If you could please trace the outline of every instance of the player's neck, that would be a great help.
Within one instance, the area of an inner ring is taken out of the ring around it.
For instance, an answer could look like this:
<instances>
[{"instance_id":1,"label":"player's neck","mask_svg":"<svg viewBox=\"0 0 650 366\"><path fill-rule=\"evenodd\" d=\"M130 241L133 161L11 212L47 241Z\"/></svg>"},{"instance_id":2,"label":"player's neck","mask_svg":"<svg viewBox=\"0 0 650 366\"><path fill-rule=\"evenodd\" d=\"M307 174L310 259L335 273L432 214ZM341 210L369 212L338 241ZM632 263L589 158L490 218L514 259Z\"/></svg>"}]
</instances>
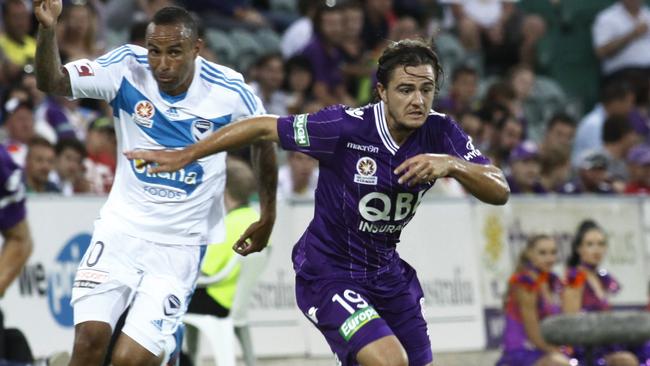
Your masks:
<instances>
[{"instance_id":1,"label":"player's neck","mask_svg":"<svg viewBox=\"0 0 650 366\"><path fill-rule=\"evenodd\" d=\"M410 129L397 122L388 112L385 117L385 118L389 132L392 138L398 146L401 146L406 140L414 131L413 129Z\"/></svg>"}]
</instances>

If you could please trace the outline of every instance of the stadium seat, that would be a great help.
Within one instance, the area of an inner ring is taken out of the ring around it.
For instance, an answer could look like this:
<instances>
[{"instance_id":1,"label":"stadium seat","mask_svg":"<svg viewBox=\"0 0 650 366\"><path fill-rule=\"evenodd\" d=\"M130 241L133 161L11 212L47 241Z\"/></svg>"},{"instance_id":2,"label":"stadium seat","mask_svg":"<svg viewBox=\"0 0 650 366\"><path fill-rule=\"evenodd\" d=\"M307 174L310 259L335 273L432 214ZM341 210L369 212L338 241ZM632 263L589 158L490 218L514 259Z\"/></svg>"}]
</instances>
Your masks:
<instances>
[{"instance_id":1,"label":"stadium seat","mask_svg":"<svg viewBox=\"0 0 650 366\"><path fill-rule=\"evenodd\" d=\"M206 41L211 50L215 52L218 58L219 63L224 65L231 66L235 63L237 56L237 50L228 34L222 31L215 29L208 29L206 32Z\"/></svg>"},{"instance_id":2,"label":"stadium seat","mask_svg":"<svg viewBox=\"0 0 650 366\"><path fill-rule=\"evenodd\" d=\"M261 54L264 47L257 41L255 36L250 32L242 30L234 30L230 33L230 37L236 50L236 62L235 62L237 69L243 72L249 68Z\"/></svg>"},{"instance_id":3,"label":"stadium seat","mask_svg":"<svg viewBox=\"0 0 650 366\"><path fill-rule=\"evenodd\" d=\"M235 366L236 364L233 321L231 317L221 318L212 315L188 314L183 317L183 321L186 326L186 341L188 352L195 363L199 364L197 357L201 355L200 348L200 336L204 335L209 341L213 358L218 366Z\"/></svg>"},{"instance_id":4,"label":"stadium seat","mask_svg":"<svg viewBox=\"0 0 650 366\"><path fill-rule=\"evenodd\" d=\"M267 29L262 29L257 31L255 35L257 41L262 47L262 54L274 52L280 52L280 48L281 40L280 36L275 32L270 31Z\"/></svg>"}]
</instances>

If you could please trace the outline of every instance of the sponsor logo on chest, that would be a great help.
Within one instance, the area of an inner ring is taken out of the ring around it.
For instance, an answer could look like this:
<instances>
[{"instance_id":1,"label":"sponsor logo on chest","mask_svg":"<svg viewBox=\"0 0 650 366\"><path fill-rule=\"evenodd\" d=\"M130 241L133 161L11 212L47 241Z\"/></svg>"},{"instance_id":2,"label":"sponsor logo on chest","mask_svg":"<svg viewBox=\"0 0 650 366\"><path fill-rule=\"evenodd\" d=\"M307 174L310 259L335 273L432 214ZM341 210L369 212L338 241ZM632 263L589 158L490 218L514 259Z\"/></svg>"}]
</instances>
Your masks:
<instances>
[{"instance_id":1,"label":"sponsor logo on chest","mask_svg":"<svg viewBox=\"0 0 650 366\"><path fill-rule=\"evenodd\" d=\"M379 149L377 146L371 145L360 145L352 142L348 142L346 146L347 148L359 151L371 153L379 153Z\"/></svg>"},{"instance_id":2,"label":"sponsor logo on chest","mask_svg":"<svg viewBox=\"0 0 650 366\"><path fill-rule=\"evenodd\" d=\"M357 174L354 175L354 182L356 183L368 185L377 185L377 181L378 179L376 175L377 171L377 164L375 160L369 157L363 157L358 160L356 164L356 168Z\"/></svg>"}]
</instances>

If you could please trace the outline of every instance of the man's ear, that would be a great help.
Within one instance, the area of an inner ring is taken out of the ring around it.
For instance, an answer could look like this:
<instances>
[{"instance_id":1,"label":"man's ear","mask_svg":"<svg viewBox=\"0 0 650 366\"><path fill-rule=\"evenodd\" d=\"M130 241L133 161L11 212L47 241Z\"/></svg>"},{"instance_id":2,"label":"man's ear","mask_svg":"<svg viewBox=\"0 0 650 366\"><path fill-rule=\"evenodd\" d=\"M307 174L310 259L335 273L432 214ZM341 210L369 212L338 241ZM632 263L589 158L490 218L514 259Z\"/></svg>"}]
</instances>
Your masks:
<instances>
[{"instance_id":1,"label":"man's ear","mask_svg":"<svg viewBox=\"0 0 650 366\"><path fill-rule=\"evenodd\" d=\"M377 83L377 91L380 98L385 104L387 100L386 95L386 89L382 83Z\"/></svg>"}]
</instances>

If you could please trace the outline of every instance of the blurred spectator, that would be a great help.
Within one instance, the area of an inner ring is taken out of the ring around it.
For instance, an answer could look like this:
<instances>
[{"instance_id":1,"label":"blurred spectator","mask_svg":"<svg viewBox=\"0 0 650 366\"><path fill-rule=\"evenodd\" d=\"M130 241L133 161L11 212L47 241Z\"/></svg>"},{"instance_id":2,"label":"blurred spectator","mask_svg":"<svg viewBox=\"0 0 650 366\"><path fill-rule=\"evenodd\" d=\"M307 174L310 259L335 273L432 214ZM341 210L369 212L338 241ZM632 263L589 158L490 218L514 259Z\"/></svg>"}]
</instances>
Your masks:
<instances>
[{"instance_id":1,"label":"blurred spectator","mask_svg":"<svg viewBox=\"0 0 650 366\"><path fill-rule=\"evenodd\" d=\"M628 68L645 69L645 77L648 77L650 70L650 32L648 32L650 25L650 8L640 0L621 0L599 13L592 27L595 51L602 63L602 72L606 75L623 72Z\"/></svg>"},{"instance_id":2,"label":"blurred spectator","mask_svg":"<svg viewBox=\"0 0 650 366\"><path fill-rule=\"evenodd\" d=\"M624 192L627 194L650 194L650 146L646 144L642 144L634 147L628 152L627 159L627 165L629 176Z\"/></svg>"},{"instance_id":3,"label":"blurred spectator","mask_svg":"<svg viewBox=\"0 0 650 366\"><path fill-rule=\"evenodd\" d=\"M481 150L489 151L492 142L496 133L496 129L499 122L509 115L509 110L504 106L494 103L484 103L477 113L481 120L481 129L480 131L481 135L480 139L475 140L474 144Z\"/></svg>"},{"instance_id":4,"label":"blurred spectator","mask_svg":"<svg viewBox=\"0 0 650 366\"><path fill-rule=\"evenodd\" d=\"M63 59L74 60L85 58L90 59L94 59L102 53L103 49L97 41L98 18L94 8L90 3L85 0L71 2L64 7L57 27L57 36L60 41L60 52Z\"/></svg>"},{"instance_id":5,"label":"blurred spectator","mask_svg":"<svg viewBox=\"0 0 650 366\"><path fill-rule=\"evenodd\" d=\"M612 274L600 267L604 259L607 249L607 238L602 228L592 220L585 220L579 225L571 245L571 254L567 262L566 286L562 296L562 308L565 313L572 313L602 311L607 311L611 310L609 298L619 292L621 287ZM640 363L632 353L622 350L622 346L609 345L589 350L595 360L594 364L625 366L636 366ZM577 346L574 351L574 357L582 364L586 361L586 349Z\"/></svg>"},{"instance_id":6,"label":"blurred spectator","mask_svg":"<svg viewBox=\"0 0 650 366\"><path fill-rule=\"evenodd\" d=\"M525 247L520 254L514 272L508 281L504 304L505 320L505 327L503 337L503 353L496 366L543 366L567 366L572 365L559 347L553 345L546 342L541 334L540 323L544 318L561 313L560 298L562 291L562 282L552 271L553 267L557 260L558 247L555 241L549 235L533 235L528 239Z\"/></svg>"},{"instance_id":7,"label":"blurred spectator","mask_svg":"<svg viewBox=\"0 0 650 366\"><path fill-rule=\"evenodd\" d=\"M33 62L36 49L36 40L29 35L31 28L32 16L26 2L22 0L6 0L2 2L2 16L4 28L4 32L0 35L0 50L8 60L5 66L4 72L9 81L14 81L19 76L22 71L24 66Z\"/></svg>"},{"instance_id":8,"label":"blurred spectator","mask_svg":"<svg viewBox=\"0 0 650 366\"><path fill-rule=\"evenodd\" d=\"M536 46L539 40L544 34L546 30L545 23L542 18L536 15L526 15L518 10L514 0L440 0L441 4L450 4L451 10L460 40L466 50L474 53L482 51L484 56L486 71L490 74L494 73L499 74L516 64L524 63L534 67Z\"/></svg>"},{"instance_id":9,"label":"blurred spectator","mask_svg":"<svg viewBox=\"0 0 650 366\"><path fill-rule=\"evenodd\" d=\"M24 72L22 76L20 87L27 91L30 100L33 102L34 110L34 133L45 138L52 143L55 144L59 138L66 137L74 137L74 132L71 127L66 121L60 124L49 124L56 121L49 118L48 111L48 96L37 88L35 74L32 72Z\"/></svg>"},{"instance_id":10,"label":"blurred spectator","mask_svg":"<svg viewBox=\"0 0 650 366\"><path fill-rule=\"evenodd\" d=\"M554 149L549 149L540 156L541 172L540 182L542 186L548 192L562 192L562 188L568 183L569 183L572 169L570 158L570 153L566 151Z\"/></svg>"},{"instance_id":11,"label":"blurred spectator","mask_svg":"<svg viewBox=\"0 0 650 366\"><path fill-rule=\"evenodd\" d=\"M393 0L365 0L365 19L363 25L362 37L366 50L373 51L384 44L384 40L388 38L389 32L396 20L395 15L392 10L393 4Z\"/></svg>"},{"instance_id":12,"label":"blurred spectator","mask_svg":"<svg viewBox=\"0 0 650 366\"><path fill-rule=\"evenodd\" d=\"M45 102L46 107L45 116L47 123L54 128L59 138L70 138L75 137L79 140L83 141L86 137L86 131L90 122L99 116L99 112L83 105L83 100L71 100L63 96L50 95Z\"/></svg>"},{"instance_id":13,"label":"blurred spectator","mask_svg":"<svg viewBox=\"0 0 650 366\"><path fill-rule=\"evenodd\" d=\"M546 189L541 185L540 181L541 175L540 176L541 167L538 149L534 142L530 141L524 141L511 152L509 161L510 167L510 173L506 178L509 185L511 193L515 194L530 193L537 194L546 193Z\"/></svg>"},{"instance_id":14,"label":"blurred spectator","mask_svg":"<svg viewBox=\"0 0 650 366\"><path fill-rule=\"evenodd\" d=\"M130 28L133 23L138 22L148 22L156 12L164 7L177 5L174 0L111 0L107 2L104 12L106 23L112 30L119 32Z\"/></svg>"},{"instance_id":15,"label":"blurred spectator","mask_svg":"<svg viewBox=\"0 0 650 366\"><path fill-rule=\"evenodd\" d=\"M342 7L344 29L343 36L340 47L343 53L344 61L342 70L347 81L347 89L350 94L362 99L360 102L367 102L370 98L370 93L367 92L368 88L368 83L361 82L364 79L370 79L375 71L375 63L373 63L370 52L364 47L361 33L363 28L364 20L363 8L359 2L355 0L351 0L344 3ZM365 89L363 94L360 98L361 88Z\"/></svg>"},{"instance_id":16,"label":"blurred spectator","mask_svg":"<svg viewBox=\"0 0 650 366\"><path fill-rule=\"evenodd\" d=\"M585 151L590 150L598 149L602 147L602 131L605 120L610 116L628 116L633 109L635 100L634 93L629 84L621 82L612 82L605 85L601 92L601 104L596 105L594 109L581 120L577 128L575 142L572 154L572 162L576 165L580 157Z\"/></svg>"},{"instance_id":17,"label":"blurred spectator","mask_svg":"<svg viewBox=\"0 0 650 366\"><path fill-rule=\"evenodd\" d=\"M354 101L347 93L341 69L344 60L340 47L344 33L343 13L340 6L330 7L326 5L321 5L316 12L314 20L314 35L302 53L310 62L313 68L315 81L314 86L314 95L317 101L325 106L341 103L348 105L355 105Z\"/></svg>"},{"instance_id":18,"label":"blurred spectator","mask_svg":"<svg viewBox=\"0 0 650 366\"><path fill-rule=\"evenodd\" d=\"M456 118L458 123L477 146L480 144L481 140L483 125L482 121L480 117L476 112L468 111L463 111L458 114Z\"/></svg>"},{"instance_id":19,"label":"blurred spectator","mask_svg":"<svg viewBox=\"0 0 650 366\"><path fill-rule=\"evenodd\" d=\"M508 163L511 151L520 144L523 140L524 129L522 124L517 119L510 115L507 115L497 122L487 155L494 164L502 169L506 168Z\"/></svg>"},{"instance_id":20,"label":"blurred spectator","mask_svg":"<svg viewBox=\"0 0 650 366\"><path fill-rule=\"evenodd\" d=\"M65 196L71 196L77 193L87 193L91 189L85 177L85 171L83 162L86 157L86 151L84 145L79 141L75 139L61 139L55 146L55 158L54 169L50 172L48 180L56 185L58 190Z\"/></svg>"},{"instance_id":21,"label":"blurred spectator","mask_svg":"<svg viewBox=\"0 0 650 366\"><path fill-rule=\"evenodd\" d=\"M49 175L54 168L55 160L55 150L53 145L45 139L41 137L34 137L29 143L27 156L25 166L25 180L27 192L42 193L59 193L60 191L54 182L49 180Z\"/></svg>"},{"instance_id":22,"label":"blurred spectator","mask_svg":"<svg viewBox=\"0 0 650 366\"><path fill-rule=\"evenodd\" d=\"M608 158L603 152L595 151L586 151L580 158L576 167L577 172L575 179L564 185L561 190L561 193L570 194L588 193L603 194L610 194L615 192L609 180L608 173Z\"/></svg>"},{"instance_id":23,"label":"blurred spectator","mask_svg":"<svg viewBox=\"0 0 650 366\"><path fill-rule=\"evenodd\" d=\"M256 29L269 26L267 19L256 9L252 5L250 0L180 0L186 9L201 15L207 26L228 30L235 28Z\"/></svg>"},{"instance_id":24,"label":"blurred spectator","mask_svg":"<svg viewBox=\"0 0 650 366\"><path fill-rule=\"evenodd\" d=\"M437 100L436 110L443 113L447 113L457 119L462 111L471 110L476 98L479 78L476 69L467 65L460 65L452 72L451 85L448 95Z\"/></svg>"},{"instance_id":25,"label":"blurred spectator","mask_svg":"<svg viewBox=\"0 0 650 366\"><path fill-rule=\"evenodd\" d=\"M603 129L603 152L608 158L608 172L610 180L615 184L614 187L617 191L624 191L624 183L628 178L627 166L625 162L628 153L631 148L640 142L640 136L634 131L628 117L611 116L605 122Z\"/></svg>"},{"instance_id":26,"label":"blurred spectator","mask_svg":"<svg viewBox=\"0 0 650 366\"><path fill-rule=\"evenodd\" d=\"M287 104L287 111L291 114L297 114L304 111L304 106L309 102L313 100L313 89L314 77L311 65L308 59L303 56L295 56L286 61L285 66L285 77L284 88L289 97Z\"/></svg>"},{"instance_id":27,"label":"blurred spectator","mask_svg":"<svg viewBox=\"0 0 650 366\"><path fill-rule=\"evenodd\" d=\"M285 76L282 56L278 53L273 53L262 56L258 59L253 66L252 74L254 81L250 84L255 94L260 97L267 112L271 114L280 115L287 115L287 106L289 97L285 92L281 90Z\"/></svg>"},{"instance_id":28,"label":"blurred spectator","mask_svg":"<svg viewBox=\"0 0 650 366\"><path fill-rule=\"evenodd\" d=\"M576 122L574 118L567 114L563 113L555 113L550 119L547 124L545 133L540 148L540 155L545 156L556 152L560 152L569 155L572 151L576 129Z\"/></svg>"},{"instance_id":29,"label":"blurred spectator","mask_svg":"<svg viewBox=\"0 0 650 366\"><path fill-rule=\"evenodd\" d=\"M507 80L502 80L491 84L487 91L482 104L498 104L506 107L511 115L518 120L522 122L525 122L523 118L523 107L519 102L513 86ZM524 125L524 135L526 133Z\"/></svg>"},{"instance_id":30,"label":"blurred spectator","mask_svg":"<svg viewBox=\"0 0 650 366\"><path fill-rule=\"evenodd\" d=\"M316 13L316 11L321 1L309 0L298 0L298 8L299 12L302 16L291 24L282 36L281 45L282 53L284 58L288 59L297 54L301 53L304 48L308 45L313 35L313 19Z\"/></svg>"},{"instance_id":31,"label":"blurred spectator","mask_svg":"<svg viewBox=\"0 0 650 366\"><path fill-rule=\"evenodd\" d=\"M524 108L524 104L531 99L534 83L535 85L535 75L533 69L527 65L521 64L511 68L509 71L507 81L510 85L514 94L514 98L511 109L515 116L525 124L526 130L525 135L530 138L529 134L529 130L537 125L541 124L544 122L533 120L530 116L526 115L526 109Z\"/></svg>"},{"instance_id":32,"label":"blurred spectator","mask_svg":"<svg viewBox=\"0 0 650 366\"><path fill-rule=\"evenodd\" d=\"M315 191L318 178L318 162L314 159L300 152L291 151L287 153L287 163L279 168L278 175L278 188L277 190L278 200L287 199L313 199L315 195Z\"/></svg>"},{"instance_id":33,"label":"blurred spectator","mask_svg":"<svg viewBox=\"0 0 650 366\"><path fill-rule=\"evenodd\" d=\"M128 43L136 45L143 47L146 47L146 30L148 26L148 21L140 21L132 24L129 31Z\"/></svg>"},{"instance_id":34,"label":"blurred spectator","mask_svg":"<svg viewBox=\"0 0 650 366\"><path fill-rule=\"evenodd\" d=\"M88 155L84 162L86 178L90 185L90 192L97 194L107 194L110 190L115 176L117 146L115 132L112 122L107 117L102 117L97 119L90 124L85 142L85 147Z\"/></svg>"},{"instance_id":35,"label":"blurred spectator","mask_svg":"<svg viewBox=\"0 0 650 366\"><path fill-rule=\"evenodd\" d=\"M12 97L5 102L4 106L5 114L5 121L3 126L7 134L7 138L3 143L14 160L19 166L24 167L28 149L27 145L35 135L34 130L34 119L33 106L29 100L23 100L16 97Z\"/></svg>"}]
</instances>

